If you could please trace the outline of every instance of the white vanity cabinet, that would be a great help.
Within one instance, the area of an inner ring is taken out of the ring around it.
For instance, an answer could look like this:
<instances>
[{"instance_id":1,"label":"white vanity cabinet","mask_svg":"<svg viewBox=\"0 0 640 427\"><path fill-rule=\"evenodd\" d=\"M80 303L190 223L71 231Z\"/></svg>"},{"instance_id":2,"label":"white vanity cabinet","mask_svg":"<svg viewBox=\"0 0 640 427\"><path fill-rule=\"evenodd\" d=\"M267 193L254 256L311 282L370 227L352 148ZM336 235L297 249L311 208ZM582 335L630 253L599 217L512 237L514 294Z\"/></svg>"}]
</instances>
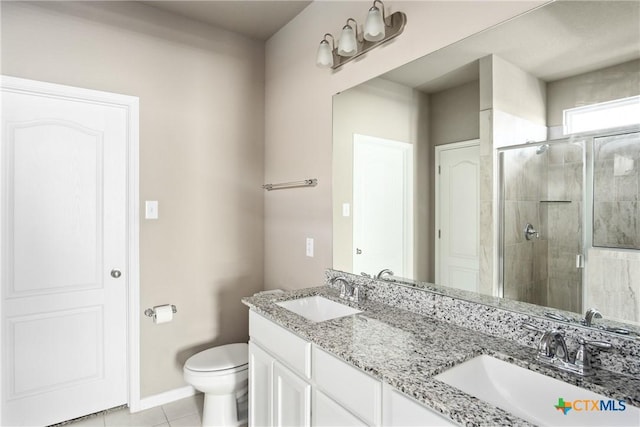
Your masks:
<instances>
[{"instance_id":1,"label":"white vanity cabinet","mask_svg":"<svg viewBox=\"0 0 640 427\"><path fill-rule=\"evenodd\" d=\"M272 425L272 394L271 390L272 384L272 372L275 359L250 340L249 345L249 394L248 398L249 406L248 410L250 426L268 426Z\"/></svg>"},{"instance_id":2,"label":"white vanity cabinet","mask_svg":"<svg viewBox=\"0 0 640 427\"><path fill-rule=\"evenodd\" d=\"M249 427L292 426L344 426L407 426L411 425L428 426L454 426L454 423L415 401L408 398L382 382L306 341L253 311L250 312L249 373Z\"/></svg>"},{"instance_id":3,"label":"white vanity cabinet","mask_svg":"<svg viewBox=\"0 0 640 427\"><path fill-rule=\"evenodd\" d=\"M311 407L310 362L310 354L311 344L283 328L250 310L249 374L249 425L258 427L275 426L310 426Z\"/></svg>"},{"instance_id":4,"label":"white vanity cabinet","mask_svg":"<svg viewBox=\"0 0 640 427\"><path fill-rule=\"evenodd\" d=\"M272 425L277 427L284 426L309 426L311 415L311 385L299 377L291 371L276 361L273 366L272 389Z\"/></svg>"}]
</instances>

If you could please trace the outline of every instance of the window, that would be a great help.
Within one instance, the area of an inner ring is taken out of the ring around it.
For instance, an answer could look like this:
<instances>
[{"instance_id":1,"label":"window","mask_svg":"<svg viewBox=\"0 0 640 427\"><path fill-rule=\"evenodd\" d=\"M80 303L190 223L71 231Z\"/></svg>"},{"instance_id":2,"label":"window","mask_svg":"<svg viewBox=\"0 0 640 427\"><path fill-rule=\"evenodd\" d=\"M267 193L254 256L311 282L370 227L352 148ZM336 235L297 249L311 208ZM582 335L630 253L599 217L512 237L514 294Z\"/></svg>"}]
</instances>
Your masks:
<instances>
[{"instance_id":1,"label":"window","mask_svg":"<svg viewBox=\"0 0 640 427\"><path fill-rule=\"evenodd\" d=\"M640 96L636 96L627 98L564 110L564 135L603 129L619 127L636 124L640 124Z\"/></svg>"}]
</instances>

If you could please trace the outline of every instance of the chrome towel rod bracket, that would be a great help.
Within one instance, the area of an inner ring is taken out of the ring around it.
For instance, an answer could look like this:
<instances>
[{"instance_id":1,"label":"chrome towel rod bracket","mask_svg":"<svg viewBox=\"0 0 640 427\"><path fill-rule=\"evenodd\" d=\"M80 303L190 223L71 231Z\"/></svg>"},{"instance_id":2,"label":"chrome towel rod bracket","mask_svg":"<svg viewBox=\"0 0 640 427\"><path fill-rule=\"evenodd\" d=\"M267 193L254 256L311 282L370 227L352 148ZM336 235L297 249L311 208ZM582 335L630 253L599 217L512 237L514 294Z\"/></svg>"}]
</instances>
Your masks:
<instances>
[{"instance_id":1,"label":"chrome towel rod bracket","mask_svg":"<svg viewBox=\"0 0 640 427\"><path fill-rule=\"evenodd\" d=\"M318 180L314 178L312 179L308 179L300 181L272 184L268 184L262 185L262 188L268 191L291 188L304 187L312 187L317 186Z\"/></svg>"}]
</instances>

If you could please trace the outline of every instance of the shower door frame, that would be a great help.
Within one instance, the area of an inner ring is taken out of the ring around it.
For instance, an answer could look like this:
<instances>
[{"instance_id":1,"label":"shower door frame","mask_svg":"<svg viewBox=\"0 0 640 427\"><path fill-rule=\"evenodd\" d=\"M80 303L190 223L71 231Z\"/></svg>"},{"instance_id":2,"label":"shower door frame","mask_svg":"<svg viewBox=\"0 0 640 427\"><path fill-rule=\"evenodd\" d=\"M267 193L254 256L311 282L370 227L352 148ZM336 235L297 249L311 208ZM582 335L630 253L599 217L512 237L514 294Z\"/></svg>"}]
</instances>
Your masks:
<instances>
[{"instance_id":1,"label":"shower door frame","mask_svg":"<svg viewBox=\"0 0 640 427\"><path fill-rule=\"evenodd\" d=\"M581 199L584 207L581 215L582 225L582 232L580 238L580 245L582 261L581 272L581 279L582 289L580 297L580 304L584 308L585 300L584 287L586 283L586 255L591 239L592 228L586 226L592 219L592 201L587 196L592 190L592 167L587 167L587 161L592 161L591 150L593 143L593 132L576 134L550 140L528 142L524 144L500 147L496 149L498 165L497 172L498 187L497 198L498 223L496 241L498 242L497 257L498 283L496 289L497 297L504 298L504 271L505 265L504 256L505 212L505 199L504 153L508 151L535 147L546 143L550 146L582 141L584 145L582 157L582 177L583 189Z\"/></svg>"}]
</instances>

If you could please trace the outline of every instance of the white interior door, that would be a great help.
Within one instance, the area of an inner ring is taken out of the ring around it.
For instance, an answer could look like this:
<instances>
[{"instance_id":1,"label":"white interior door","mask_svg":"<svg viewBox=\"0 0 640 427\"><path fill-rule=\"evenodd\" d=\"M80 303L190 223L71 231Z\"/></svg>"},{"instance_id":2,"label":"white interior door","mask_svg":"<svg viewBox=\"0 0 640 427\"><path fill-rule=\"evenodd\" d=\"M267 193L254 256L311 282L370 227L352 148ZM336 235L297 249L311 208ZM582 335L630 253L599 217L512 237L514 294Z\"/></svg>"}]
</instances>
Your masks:
<instances>
[{"instance_id":1,"label":"white interior door","mask_svg":"<svg viewBox=\"0 0 640 427\"><path fill-rule=\"evenodd\" d=\"M3 85L2 96L2 309L2 425L48 425L127 403L127 166L128 110L120 106L86 100L76 96L69 97L19 90Z\"/></svg>"},{"instance_id":2,"label":"white interior door","mask_svg":"<svg viewBox=\"0 0 640 427\"><path fill-rule=\"evenodd\" d=\"M479 142L475 140L466 142L445 145L436 147L436 264L436 283L465 290L479 291L479 220L480 216L479 191L480 170L479 151Z\"/></svg>"},{"instance_id":3,"label":"white interior door","mask_svg":"<svg viewBox=\"0 0 640 427\"><path fill-rule=\"evenodd\" d=\"M413 274L413 149L412 144L354 134L353 173L353 271L357 274L363 272L374 274L385 268L390 268L397 276L412 278Z\"/></svg>"}]
</instances>

